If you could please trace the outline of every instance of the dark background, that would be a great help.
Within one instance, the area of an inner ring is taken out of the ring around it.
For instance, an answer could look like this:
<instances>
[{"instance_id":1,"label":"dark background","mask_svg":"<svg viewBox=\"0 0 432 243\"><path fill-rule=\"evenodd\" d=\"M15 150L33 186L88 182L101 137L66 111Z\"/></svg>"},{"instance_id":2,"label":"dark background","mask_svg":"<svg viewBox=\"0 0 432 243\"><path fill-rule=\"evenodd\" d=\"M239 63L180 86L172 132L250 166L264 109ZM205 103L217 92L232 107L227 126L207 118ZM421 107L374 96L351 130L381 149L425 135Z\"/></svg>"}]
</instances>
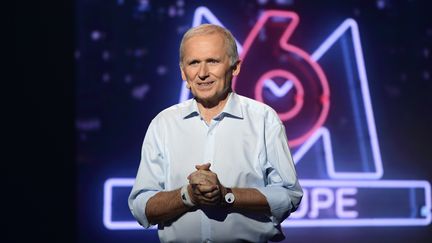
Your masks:
<instances>
[{"instance_id":1,"label":"dark background","mask_svg":"<svg viewBox=\"0 0 432 243\"><path fill-rule=\"evenodd\" d=\"M6 192L2 199L5 203L2 212L6 217L2 221L5 226L2 232L2 242L76 242L76 171L74 133L74 95L75 79L73 58L74 42L74 3L70 1L49 1L42 2L28 1L16 1L13 6L6 6L1 10L8 20L3 22L14 35L11 45L13 49L14 69L7 65L4 69L6 73L2 83L6 84L2 90L4 101L2 119L6 124L3 130L7 136L3 140L7 145L3 147L2 163L6 170ZM9 37L4 29L3 39L9 41ZM3 46L4 50L9 54L10 46Z\"/></svg>"},{"instance_id":2,"label":"dark background","mask_svg":"<svg viewBox=\"0 0 432 243\"><path fill-rule=\"evenodd\" d=\"M186 1L184 17L164 19L154 12L132 12L138 1L125 1L124 7L118 7L116 1L81 1L73 3L57 1L19 2L15 4L15 68L12 72L16 81L12 85L12 92L7 91L5 105L10 115L3 118L12 125L5 128L6 134L12 136L7 142L12 145L6 158L7 176L11 207L6 209L6 239L11 242L118 242L122 238L116 233L105 229L91 207L83 208L80 199L96 188L100 188L105 175L134 176L142 139L150 119L162 109L177 102L180 79L176 68L179 34L168 32L159 35L141 26L149 25L156 29L177 24L182 28L191 24L191 15L196 6L205 5L215 12L226 11L223 23L245 23L227 25L242 41L249 29L247 19L255 17L258 9L280 8L300 12L302 36L322 35L329 32L321 29L316 23L337 24L347 17L353 18L359 23L376 124L386 175L391 175L393 179L419 179L432 181L430 140L432 119L431 72L432 26L429 11L432 6L428 1L293 1L283 6L272 0L262 6L254 1ZM314 228L305 230L289 229L287 236L307 242L321 241L374 242L426 242L431 236L431 226L424 227L332 228ZM144 99L152 100L152 105L144 105L140 99L130 99L133 88L141 87L140 83L149 84L150 90L163 90L167 92L149 92ZM94 29L116 34L112 40L108 34L103 42L96 45L88 39ZM154 9L175 5L177 1L151 2ZM129 231L129 238L145 240L141 231ZM103 61L100 57L104 50L110 50L112 61ZM156 50L161 54L148 59L136 57ZM155 231L144 234L155 240ZM101 128L96 131L82 129L94 126ZM87 182L98 182L95 187ZM154 79L148 81L149 72ZM166 60L168 54L173 57Z\"/></svg>"}]
</instances>

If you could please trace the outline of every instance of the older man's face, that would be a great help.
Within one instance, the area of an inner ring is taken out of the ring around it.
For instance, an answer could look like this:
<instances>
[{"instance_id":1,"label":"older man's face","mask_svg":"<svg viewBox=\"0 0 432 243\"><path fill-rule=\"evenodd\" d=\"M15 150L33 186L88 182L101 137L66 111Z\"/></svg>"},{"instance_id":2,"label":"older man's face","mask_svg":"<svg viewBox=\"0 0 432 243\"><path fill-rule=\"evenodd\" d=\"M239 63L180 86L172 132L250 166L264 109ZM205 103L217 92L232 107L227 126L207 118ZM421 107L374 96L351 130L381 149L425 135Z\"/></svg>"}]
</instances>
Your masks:
<instances>
[{"instance_id":1,"label":"older man's face","mask_svg":"<svg viewBox=\"0 0 432 243\"><path fill-rule=\"evenodd\" d=\"M190 86L191 91L197 101L202 103L217 104L223 99L225 98L231 84L232 77L238 74L239 70L239 63L235 64L235 68L231 67L230 59L227 53L227 48L221 35L214 33L216 34L193 36L184 43L182 66L181 71L183 80L186 80Z\"/></svg>"}]
</instances>

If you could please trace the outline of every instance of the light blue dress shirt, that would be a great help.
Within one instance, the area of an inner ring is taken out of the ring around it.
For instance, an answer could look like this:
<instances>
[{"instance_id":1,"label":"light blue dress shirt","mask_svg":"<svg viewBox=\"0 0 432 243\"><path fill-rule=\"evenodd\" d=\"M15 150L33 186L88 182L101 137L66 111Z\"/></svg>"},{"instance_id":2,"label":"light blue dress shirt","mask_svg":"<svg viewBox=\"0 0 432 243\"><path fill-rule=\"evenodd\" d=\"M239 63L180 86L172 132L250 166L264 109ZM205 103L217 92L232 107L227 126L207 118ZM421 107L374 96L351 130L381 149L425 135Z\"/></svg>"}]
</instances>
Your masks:
<instances>
[{"instance_id":1,"label":"light blue dress shirt","mask_svg":"<svg viewBox=\"0 0 432 243\"><path fill-rule=\"evenodd\" d=\"M243 240L254 242L263 242L283 236L279 224L292 212L297 209L303 194L296 175L295 168L289 149L284 127L274 110L266 105L231 92L223 111L207 124L201 117L195 100L191 99L164 110L153 119L147 131L142 148L141 160L136 179L128 201L130 210L139 223L144 227L150 227L145 214L146 202L159 191L169 191L177 189L188 183L187 176L196 170L195 165L210 162L212 171L216 173L222 185L233 188L256 188L266 197L271 210L271 215L233 212L228 209L202 208L195 208L175 219L158 225L158 232L161 242L237 242Z\"/></svg>"}]
</instances>

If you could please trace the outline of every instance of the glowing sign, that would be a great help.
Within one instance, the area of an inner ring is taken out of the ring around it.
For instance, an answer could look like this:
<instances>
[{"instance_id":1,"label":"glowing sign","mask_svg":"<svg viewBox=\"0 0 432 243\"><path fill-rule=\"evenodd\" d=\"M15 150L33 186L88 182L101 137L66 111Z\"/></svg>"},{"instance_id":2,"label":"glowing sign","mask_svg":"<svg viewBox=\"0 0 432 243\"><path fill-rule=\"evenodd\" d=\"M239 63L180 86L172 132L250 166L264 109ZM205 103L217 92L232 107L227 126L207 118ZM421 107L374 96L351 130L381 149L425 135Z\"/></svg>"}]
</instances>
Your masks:
<instances>
[{"instance_id":1,"label":"glowing sign","mask_svg":"<svg viewBox=\"0 0 432 243\"><path fill-rule=\"evenodd\" d=\"M428 225L431 221L431 189L430 184L426 181L382 180L300 180L305 192L303 200L299 209L289 217L291 218L283 222L282 226L287 227L314 227L319 226L323 227L336 226L352 227L353 226L413 226ZM392 206L395 201L404 206L398 208L396 212ZM373 205L374 210L365 207L362 208L356 207L361 204L366 205ZM387 200L376 200L384 198Z\"/></svg>"},{"instance_id":2,"label":"glowing sign","mask_svg":"<svg viewBox=\"0 0 432 243\"><path fill-rule=\"evenodd\" d=\"M345 227L366 226L414 226L429 225L431 221L431 185L426 181L380 180L343 180L299 180L304 189L305 194L300 208L281 224L284 227L326 227L341 226ZM130 190L134 182L134 178L111 178L106 181L104 187L103 223L105 227L111 230L127 230L142 229L142 227L132 218L128 221L113 220L112 216L112 210L113 188L126 187ZM388 202L394 202L396 201L400 204L405 204L404 210L395 211ZM375 210L372 211L368 209L361 210L356 207L360 203L369 204L373 204ZM387 197L387 201L380 204L376 196Z\"/></svg>"},{"instance_id":3,"label":"glowing sign","mask_svg":"<svg viewBox=\"0 0 432 243\"><path fill-rule=\"evenodd\" d=\"M301 174L300 184L304 187L305 194L300 208L282 223L283 227L318 227L399 226L412 226L429 225L431 221L431 187L429 182L415 180L382 180L383 169L363 55L357 23L351 19L344 20L310 55L305 50L288 43L298 24L299 18L295 12L270 10L264 12L250 32L243 45L237 44L243 62L242 71L233 84L237 93L265 102L275 109L286 126L287 135L293 148L293 157L299 171L307 167L306 173ZM143 229L132 217L127 221L113 219L112 212L113 188L133 187L133 178L112 178L105 181L103 222L106 227L113 230ZM206 7L198 7L194 13L193 27L207 21L222 26L221 21ZM341 48L339 59L327 58L336 45ZM179 101L187 100L190 95L183 83ZM312 167L321 164L324 169L315 174L310 173ZM265 31L267 37L258 40L258 34ZM341 68L330 72L330 65ZM341 73L345 73L347 77L341 78ZM343 121L345 125L340 125L337 121ZM372 203L375 210L369 210ZM258 59L262 65L256 65ZM342 59L342 64L335 64Z\"/></svg>"},{"instance_id":4,"label":"glowing sign","mask_svg":"<svg viewBox=\"0 0 432 243\"><path fill-rule=\"evenodd\" d=\"M330 105L330 93L327 78L319 64L311 58L312 57L299 47L289 44L289 40L299 23L299 17L294 12L270 10L262 14L246 39L241 54L242 70L233 82L234 90L238 93L268 104L274 108L285 125L291 148L300 145L315 131L322 126L327 117ZM295 88L285 97L274 100L274 95L270 93L265 97L264 83L269 80L278 81L292 81ZM258 39L258 33L265 31L267 38Z\"/></svg>"},{"instance_id":5,"label":"glowing sign","mask_svg":"<svg viewBox=\"0 0 432 243\"><path fill-rule=\"evenodd\" d=\"M131 190L135 179L131 178L113 178L107 180L104 184L104 194L103 217L103 222L105 226L109 229L114 230L122 230L142 228L136 221L121 222L117 222L112 219L112 211L113 187L129 187Z\"/></svg>"}]
</instances>

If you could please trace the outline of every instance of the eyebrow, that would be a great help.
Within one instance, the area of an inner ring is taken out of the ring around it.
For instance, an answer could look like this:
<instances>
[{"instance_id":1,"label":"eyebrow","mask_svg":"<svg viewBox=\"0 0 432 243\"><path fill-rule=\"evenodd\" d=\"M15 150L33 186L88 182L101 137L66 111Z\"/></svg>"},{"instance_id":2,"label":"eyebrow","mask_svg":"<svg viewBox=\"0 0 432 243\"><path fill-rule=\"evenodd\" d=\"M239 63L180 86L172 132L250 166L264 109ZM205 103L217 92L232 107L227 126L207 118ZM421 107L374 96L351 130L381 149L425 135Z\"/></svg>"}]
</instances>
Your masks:
<instances>
[{"instance_id":1,"label":"eyebrow","mask_svg":"<svg viewBox=\"0 0 432 243\"><path fill-rule=\"evenodd\" d=\"M211 58L207 58L203 61L207 62L214 61L221 61L221 58L213 57L209 57ZM202 60L195 58L193 59L187 60L187 63L197 62L201 62Z\"/></svg>"},{"instance_id":2,"label":"eyebrow","mask_svg":"<svg viewBox=\"0 0 432 243\"><path fill-rule=\"evenodd\" d=\"M200 60L198 59L192 59L190 60L186 60L186 63L189 64L190 64L194 62L200 62Z\"/></svg>"},{"instance_id":3,"label":"eyebrow","mask_svg":"<svg viewBox=\"0 0 432 243\"><path fill-rule=\"evenodd\" d=\"M218 62L222 60L219 58L208 58L207 57L206 62L214 61L218 61Z\"/></svg>"}]
</instances>

